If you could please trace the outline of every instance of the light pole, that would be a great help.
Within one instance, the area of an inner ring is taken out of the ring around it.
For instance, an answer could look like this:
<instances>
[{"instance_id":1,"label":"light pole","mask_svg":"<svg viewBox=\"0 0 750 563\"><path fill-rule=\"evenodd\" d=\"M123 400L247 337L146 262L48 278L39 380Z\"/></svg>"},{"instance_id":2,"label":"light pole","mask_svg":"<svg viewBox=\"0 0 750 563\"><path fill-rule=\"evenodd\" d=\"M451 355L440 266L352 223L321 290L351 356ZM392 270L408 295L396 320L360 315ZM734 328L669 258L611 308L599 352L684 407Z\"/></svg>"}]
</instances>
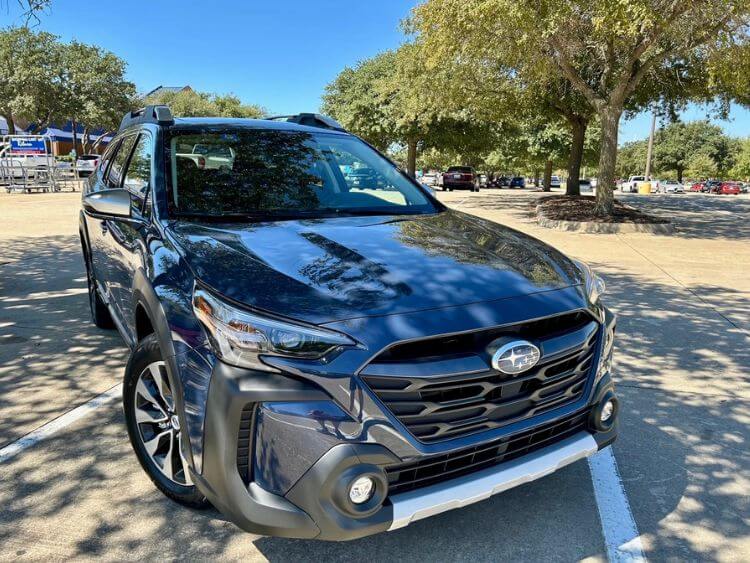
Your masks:
<instances>
[{"instance_id":1,"label":"light pole","mask_svg":"<svg viewBox=\"0 0 750 563\"><path fill-rule=\"evenodd\" d=\"M652 116L652 120L649 138L647 153L646 167L645 172L645 181L650 181L653 146L655 130L656 122L656 112L654 111Z\"/></svg>"}]
</instances>

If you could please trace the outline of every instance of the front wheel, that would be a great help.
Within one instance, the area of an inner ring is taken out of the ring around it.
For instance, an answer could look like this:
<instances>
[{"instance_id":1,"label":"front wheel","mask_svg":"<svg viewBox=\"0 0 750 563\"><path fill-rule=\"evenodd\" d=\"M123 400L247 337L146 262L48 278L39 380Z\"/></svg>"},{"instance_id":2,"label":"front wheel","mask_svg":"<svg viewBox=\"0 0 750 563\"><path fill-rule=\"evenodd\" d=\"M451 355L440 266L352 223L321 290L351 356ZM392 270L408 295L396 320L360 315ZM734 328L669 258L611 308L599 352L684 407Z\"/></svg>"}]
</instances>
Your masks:
<instances>
[{"instance_id":1,"label":"front wheel","mask_svg":"<svg viewBox=\"0 0 750 563\"><path fill-rule=\"evenodd\" d=\"M208 501L193 483L188 470L188 463L183 454L183 440L187 439L176 410L174 397L156 335L151 334L138 343L132 353L125 372L123 398L127 428L131 444L141 465L157 488L166 496L181 504L196 508L208 507Z\"/></svg>"}]
</instances>

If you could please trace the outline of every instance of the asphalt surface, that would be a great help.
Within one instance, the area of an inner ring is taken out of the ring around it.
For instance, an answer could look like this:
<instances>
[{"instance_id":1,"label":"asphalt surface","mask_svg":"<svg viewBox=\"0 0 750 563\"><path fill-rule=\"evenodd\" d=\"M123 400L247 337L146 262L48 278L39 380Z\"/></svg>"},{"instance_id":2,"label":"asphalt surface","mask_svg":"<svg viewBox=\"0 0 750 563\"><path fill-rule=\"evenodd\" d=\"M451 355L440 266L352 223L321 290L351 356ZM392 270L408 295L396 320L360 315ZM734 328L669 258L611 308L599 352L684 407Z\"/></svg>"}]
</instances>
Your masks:
<instances>
[{"instance_id":1,"label":"asphalt surface","mask_svg":"<svg viewBox=\"0 0 750 563\"><path fill-rule=\"evenodd\" d=\"M449 205L523 230L592 265L608 282L607 302L619 315L615 369L619 395L623 401L621 435L613 450L643 549L649 560L750 560L750 263L750 197L687 195L622 196L626 200L672 217L679 230L673 235L590 235L541 229L529 216L529 203L539 193L488 189L478 193L439 193ZM606 560L607 547L588 465L585 461L481 503L419 522L401 530L343 544L260 537L242 533L213 510L193 511L171 503L152 487L130 450L119 403L112 401L0 464L0 560L79 559L130 560L170 559L381 561ZM98 330L89 322L84 273L77 234L78 194L0 194L0 449L119 383L128 352L116 333Z\"/></svg>"}]
</instances>

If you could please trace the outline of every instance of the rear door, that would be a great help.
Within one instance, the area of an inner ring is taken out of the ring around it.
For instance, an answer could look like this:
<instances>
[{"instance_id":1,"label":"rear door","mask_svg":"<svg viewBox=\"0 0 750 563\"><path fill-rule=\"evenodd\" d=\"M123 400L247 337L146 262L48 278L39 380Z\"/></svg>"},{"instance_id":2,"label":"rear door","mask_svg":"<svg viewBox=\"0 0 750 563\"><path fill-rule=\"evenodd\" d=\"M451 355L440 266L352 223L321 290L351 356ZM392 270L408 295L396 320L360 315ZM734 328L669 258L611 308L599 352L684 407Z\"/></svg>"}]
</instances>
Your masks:
<instances>
[{"instance_id":1,"label":"rear door","mask_svg":"<svg viewBox=\"0 0 750 563\"><path fill-rule=\"evenodd\" d=\"M103 298L108 304L112 304L112 297L110 279L110 260L107 241L108 235L108 226L107 221L93 216L84 210L85 223L89 242L89 248L91 263L98 287ZM112 142L105 152L99 165L84 186L82 195L107 189L106 181L112 159L117 155L120 144L119 138Z\"/></svg>"},{"instance_id":2,"label":"rear door","mask_svg":"<svg viewBox=\"0 0 750 563\"><path fill-rule=\"evenodd\" d=\"M133 139L133 148L120 171L121 181L120 186L130 192L131 206L131 218L112 219L110 230L111 235L110 244L115 279L113 285L113 297L126 329L131 335L135 337L135 327L133 295L133 282L136 269L145 266L146 242L151 223L150 191L152 182L153 138L149 131L143 129Z\"/></svg>"}]
</instances>

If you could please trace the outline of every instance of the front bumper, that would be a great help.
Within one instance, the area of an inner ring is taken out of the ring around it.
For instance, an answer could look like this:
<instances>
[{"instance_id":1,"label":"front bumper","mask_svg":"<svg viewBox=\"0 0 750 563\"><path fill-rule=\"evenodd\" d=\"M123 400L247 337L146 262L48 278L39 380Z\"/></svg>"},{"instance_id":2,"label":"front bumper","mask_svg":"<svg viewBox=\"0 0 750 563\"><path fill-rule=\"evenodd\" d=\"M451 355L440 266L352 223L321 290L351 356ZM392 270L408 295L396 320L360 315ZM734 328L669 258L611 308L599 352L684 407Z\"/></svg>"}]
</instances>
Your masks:
<instances>
[{"instance_id":1,"label":"front bumper","mask_svg":"<svg viewBox=\"0 0 750 563\"><path fill-rule=\"evenodd\" d=\"M240 451L243 414L248 404L304 404L319 405L330 401L330 397L311 383L276 374L250 372L217 363L211 380L206 411L202 474L193 473L192 478L199 488L220 511L243 530L258 534L309 539L348 540L403 527L415 521L449 510L469 505L521 484L535 480L594 453L616 440L617 422L606 432L596 431L591 423L587 430L518 458L476 472L411 491L387 496L387 480L385 468L403 462L386 447L377 443L363 443L364 433L357 437L354 427L337 426L336 432L342 441L332 446L318 436L322 432L308 432L293 423L293 430L304 435L305 445L284 443L280 447L291 448L286 458L280 460L274 449L280 445L262 439L248 447L249 452ZM243 477L237 462L253 450L274 473L285 473L291 460L310 458L309 447L313 452L326 450L309 465L304 460L303 468L288 486L276 483L272 488L257 470ZM374 476L380 497L359 507L348 502L346 486L363 473ZM587 411L591 411L605 395L614 393L612 382L608 372L598 382ZM321 414L315 423L325 427L331 422ZM324 409L316 407L307 417Z\"/></svg>"}]
</instances>

